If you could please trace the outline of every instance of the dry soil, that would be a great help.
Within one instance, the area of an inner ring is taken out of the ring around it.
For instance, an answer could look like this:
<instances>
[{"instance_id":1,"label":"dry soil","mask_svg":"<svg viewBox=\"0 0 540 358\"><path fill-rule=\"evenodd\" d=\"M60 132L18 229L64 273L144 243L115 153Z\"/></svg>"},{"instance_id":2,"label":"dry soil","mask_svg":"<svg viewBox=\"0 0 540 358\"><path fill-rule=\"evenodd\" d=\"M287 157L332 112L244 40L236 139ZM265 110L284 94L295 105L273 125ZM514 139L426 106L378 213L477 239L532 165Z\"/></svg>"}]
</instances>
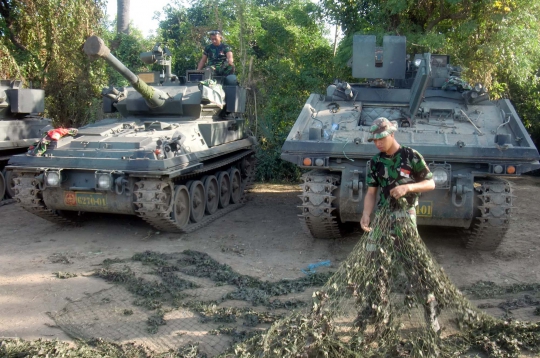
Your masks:
<instances>
[{"instance_id":1,"label":"dry soil","mask_svg":"<svg viewBox=\"0 0 540 358\"><path fill-rule=\"evenodd\" d=\"M61 227L36 217L13 204L0 207L0 337L20 337L26 339L42 338L68 340L72 339L56 327L47 313L61 310L69 302L112 286L102 280L89 275L106 258L130 258L134 253L150 250L162 252L177 252L189 249L206 252L218 261L228 264L238 272L268 280L302 277L302 270L310 264L329 259L333 270L345 258L357 241L360 232L353 233L344 239L336 241L314 240L303 233L297 219L299 186L259 184L254 187L246 205L192 234L182 235L157 232L144 222L135 217L95 215L78 227ZM521 177L511 179L516 197L510 232L501 247L493 252L481 252L462 248L458 230L421 228L420 232L426 244L454 282L461 287L483 280L489 280L501 285L517 283L540 283L540 277L538 204L540 197L540 178ZM78 277L60 280L53 273L58 271L76 273Z\"/></svg>"}]
</instances>

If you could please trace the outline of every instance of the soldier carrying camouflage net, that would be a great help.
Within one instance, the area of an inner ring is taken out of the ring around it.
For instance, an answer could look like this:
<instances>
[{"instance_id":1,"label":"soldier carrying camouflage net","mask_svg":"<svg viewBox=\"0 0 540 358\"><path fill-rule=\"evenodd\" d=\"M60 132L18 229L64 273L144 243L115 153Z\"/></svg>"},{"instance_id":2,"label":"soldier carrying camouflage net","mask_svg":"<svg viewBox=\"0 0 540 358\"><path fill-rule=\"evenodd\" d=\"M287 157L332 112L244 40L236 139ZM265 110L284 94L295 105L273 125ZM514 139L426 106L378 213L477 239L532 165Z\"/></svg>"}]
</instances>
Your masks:
<instances>
[{"instance_id":1,"label":"soldier carrying camouflage net","mask_svg":"<svg viewBox=\"0 0 540 358\"><path fill-rule=\"evenodd\" d=\"M371 160L370 169L367 176L368 189L364 201L364 208L361 220L361 226L364 231L371 232L370 223L370 218L376 203L376 195L380 188L378 207L388 209L391 237L385 239L394 241L396 254L402 252L408 238L398 223L404 220L412 222L409 226L416 228L416 207L418 203L419 193L432 190L436 187L431 174L421 154L411 148L399 145L393 134L397 129L397 124L383 117L378 117L373 123L370 129L372 136L368 141L373 141L380 153L376 154ZM382 264L378 244L370 241L369 235L366 250L370 260L377 268L375 281L379 283L370 286L364 313L359 317L359 321L366 323L375 318L376 314L389 315L389 310L385 306L391 304L388 296L391 271ZM427 273L422 271L422 265L406 258L401 257L405 261L403 267L408 278L410 294L415 294L424 305L426 318L434 332L438 332L440 328L437 317L437 301L426 282L429 277ZM385 321L388 317L378 317Z\"/></svg>"},{"instance_id":2,"label":"soldier carrying camouflage net","mask_svg":"<svg viewBox=\"0 0 540 358\"><path fill-rule=\"evenodd\" d=\"M198 65L197 69L200 70L204 68L206 63L206 68L210 68L214 71L214 75L223 76L234 74L235 69L232 50L229 45L224 42L221 32L218 30L214 30L209 32L211 44L207 45L204 50L203 55Z\"/></svg>"},{"instance_id":3,"label":"soldier carrying camouflage net","mask_svg":"<svg viewBox=\"0 0 540 358\"><path fill-rule=\"evenodd\" d=\"M277 321L264 333L237 344L224 357L233 358L365 358L369 357L404 358L445 358L489 356L495 358L518 357L521 351L540 352L540 324L497 319L486 314L471 304L452 283L444 271L434 259L418 233L415 220L415 207L419 193L434 189L434 184L431 175L421 155L413 149L400 146L393 136L398 126L384 118L378 118L370 130L380 153L373 157L367 176L368 189L361 225L365 231L352 251L322 288L314 293L311 310L298 309L289 316ZM376 194L380 187L381 192L379 204L373 219L369 216L375 208Z\"/></svg>"}]
</instances>

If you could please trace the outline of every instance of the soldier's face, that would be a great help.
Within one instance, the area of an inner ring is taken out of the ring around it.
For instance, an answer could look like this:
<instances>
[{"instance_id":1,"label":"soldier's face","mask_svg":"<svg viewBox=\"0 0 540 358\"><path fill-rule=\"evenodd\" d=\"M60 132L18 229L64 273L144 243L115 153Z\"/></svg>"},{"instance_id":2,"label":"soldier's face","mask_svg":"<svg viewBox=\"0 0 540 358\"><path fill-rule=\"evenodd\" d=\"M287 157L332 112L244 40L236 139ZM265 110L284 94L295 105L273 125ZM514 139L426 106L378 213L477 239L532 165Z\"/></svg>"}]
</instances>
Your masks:
<instances>
[{"instance_id":1,"label":"soldier's face","mask_svg":"<svg viewBox=\"0 0 540 358\"><path fill-rule=\"evenodd\" d=\"M219 35L210 35L210 40L214 46L219 46L221 42L221 36Z\"/></svg>"},{"instance_id":2,"label":"soldier's face","mask_svg":"<svg viewBox=\"0 0 540 358\"><path fill-rule=\"evenodd\" d=\"M385 153L389 151L392 146L394 142L394 134L392 134L380 139L374 139L373 141L379 151Z\"/></svg>"}]
</instances>

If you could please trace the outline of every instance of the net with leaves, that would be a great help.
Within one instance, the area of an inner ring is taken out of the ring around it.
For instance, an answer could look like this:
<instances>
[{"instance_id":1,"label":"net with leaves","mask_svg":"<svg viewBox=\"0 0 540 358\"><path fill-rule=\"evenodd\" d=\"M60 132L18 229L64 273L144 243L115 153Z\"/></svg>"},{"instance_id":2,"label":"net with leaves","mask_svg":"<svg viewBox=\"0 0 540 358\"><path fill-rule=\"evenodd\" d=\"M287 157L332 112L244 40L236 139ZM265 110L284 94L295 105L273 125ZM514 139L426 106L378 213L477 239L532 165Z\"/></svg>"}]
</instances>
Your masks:
<instances>
[{"instance_id":1,"label":"net with leaves","mask_svg":"<svg viewBox=\"0 0 540 358\"><path fill-rule=\"evenodd\" d=\"M381 208L376 215L370 232L363 235L349 256L321 290L314 293L311 310L298 311L274 323L265 334L255 337L235 346L228 357L293 357L297 358L326 357L503 357L517 356L523 351L538 352L540 345L540 324L497 319L484 313L472 305L452 283L444 271L436 262L419 236L414 219L404 211L392 211L387 208Z\"/></svg>"}]
</instances>

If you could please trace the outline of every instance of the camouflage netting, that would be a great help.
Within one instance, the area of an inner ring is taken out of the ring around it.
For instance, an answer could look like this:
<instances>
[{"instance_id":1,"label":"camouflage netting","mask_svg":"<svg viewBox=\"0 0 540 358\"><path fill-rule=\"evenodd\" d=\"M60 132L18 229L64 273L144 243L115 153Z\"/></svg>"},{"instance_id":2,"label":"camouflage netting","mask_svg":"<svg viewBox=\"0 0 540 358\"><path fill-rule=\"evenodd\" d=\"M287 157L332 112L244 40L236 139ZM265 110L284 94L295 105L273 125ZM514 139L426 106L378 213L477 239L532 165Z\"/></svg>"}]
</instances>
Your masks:
<instances>
[{"instance_id":1,"label":"camouflage netting","mask_svg":"<svg viewBox=\"0 0 540 358\"><path fill-rule=\"evenodd\" d=\"M403 213L381 209L372 223L372 231L363 235L353 251L320 291L314 292L311 310L299 310L285 318L278 320L263 334L236 345L226 357L293 357L297 358L328 357L504 357L518 356L523 352L539 352L540 342L540 324L498 319L483 312L473 306L451 282L441 267L437 265L417 232L415 223Z\"/></svg>"},{"instance_id":2,"label":"camouflage netting","mask_svg":"<svg viewBox=\"0 0 540 358\"><path fill-rule=\"evenodd\" d=\"M269 282L235 272L230 266L219 263L205 253L188 250L180 253L143 252L126 259L105 260L95 275L116 285L71 302L63 310L51 315L60 329L81 340L74 348L58 342L0 339L0 356L54 356L202 358L215 357L288 357L292 358L337 357L490 357L537 356L540 349L540 324L522 322L540 319L540 284L516 284L505 287L482 281L464 290L478 308L471 304L453 285L431 256L410 219L402 215L383 211L376 216L371 233L363 235L348 258L343 262L336 273L320 272L292 280Z\"/></svg>"},{"instance_id":3,"label":"camouflage netting","mask_svg":"<svg viewBox=\"0 0 540 358\"><path fill-rule=\"evenodd\" d=\"M332 272L322 272L292 280L282 280L274 282L265 281L233 271L230 266L221 264L204 253L188 250L181 253L166 254L148 251L136 254L128 259L105 260L101 268L96 271L96 276L115 284L114 286L71 302L63 310L51 315L58 327L73 337L91 342L95 338L102 338L119 344L134 343L156 352L176 352L181 358L185 355L178 353L179 347L193 352L188 357L211 357L223 353L233 345L267 329L271 323L300 307L307 307L313 292L327 281Z\"/></svg>"}]
</instances>

